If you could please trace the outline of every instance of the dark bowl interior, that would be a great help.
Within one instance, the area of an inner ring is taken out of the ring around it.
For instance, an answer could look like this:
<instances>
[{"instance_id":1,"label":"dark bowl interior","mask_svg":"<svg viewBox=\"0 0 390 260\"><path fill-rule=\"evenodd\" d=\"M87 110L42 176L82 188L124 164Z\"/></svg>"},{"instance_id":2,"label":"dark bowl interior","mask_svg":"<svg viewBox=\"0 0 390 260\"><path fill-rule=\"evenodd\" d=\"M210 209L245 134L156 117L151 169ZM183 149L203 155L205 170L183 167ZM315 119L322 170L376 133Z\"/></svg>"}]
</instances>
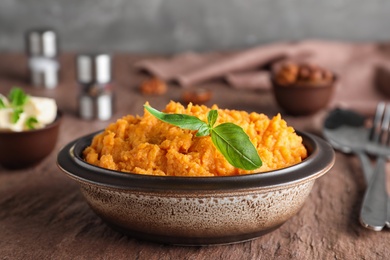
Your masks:
<instances>
[{"instance_id":1,"label":"dark bowl interior","mask_svg":"<svg viewBox=\"0 0 390 260\"><path fill-rule=\"evenodd\" d=\"M0 165L6 168L13 169L23 168L32 166L38 163L51 153L55 146L58 138L59 130L62 118L62 113L58 110L56 119L53 123L41 129L19 132L6 132L4 131L0 132Z\"/></svg>"},{"instance_id":2,"label":"dark bowl interior","mask_svg":"<svg viewBox=\"0 0 390 260\"><path fill-rule=\"evenodd\" d=\"M306 133L297 131L298 134L303 137L304 144L308 150L309 155L303 162L283 169L262 173L237 176L211 177L185 177L163 176L154 176L120 172L102 168L86 163L82 157L82 151L90 144L92 139L98 132L87 135L77 139L63 147L59 153L57 159L57 163L60 168L72 178L82 182L101 186L127 190L168 190L183 191L232 190L264 187L264 188L277 186L292 185L309 179L313 179L317 178L329 170L332 166L334 162L334 150L329 144L319 137Z\"/></svg>"}]
</instances>

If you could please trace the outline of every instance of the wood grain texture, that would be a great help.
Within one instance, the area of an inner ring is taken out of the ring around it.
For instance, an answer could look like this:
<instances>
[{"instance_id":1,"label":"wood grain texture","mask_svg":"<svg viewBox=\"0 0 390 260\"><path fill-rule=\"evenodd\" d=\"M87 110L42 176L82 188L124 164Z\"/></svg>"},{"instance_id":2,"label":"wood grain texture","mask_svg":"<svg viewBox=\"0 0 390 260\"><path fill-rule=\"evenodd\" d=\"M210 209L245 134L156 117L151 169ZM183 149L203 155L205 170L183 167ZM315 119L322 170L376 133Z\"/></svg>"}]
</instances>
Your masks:
<instances>
[{"instance_id":1,"label":"wood grain texture","mask_svg":"<svg viewBox=\"0 0 390 260\"><path fill-rule=\"evenodd\" d=\"M0 168L0 259L250 259L386 259L390 254L390 231L376 232L365 229L359 224L358 217L365 186L358 161L355 157L337 153L336 162L333 168L329 173L317 180L309 197L299 213L274 232L247 242L221 246L183 247L158 244L136 240L116 232L107 226L90 209L81 194L78 185L59 170L56 164L56 156L59 149L64 145L82 135L104 128L109 122L83 121L77 117L76 110L77 85L75 81L73 53L61 55L62 73L61 85L53 90L34 89L28 85L25 67L26 58L21 54L4 54L0 55L0 93L8 93L9 89L16 85L26 89L30 94L54 97L65 114L59 140L54 152L41 163L33 168L12 171ZM133 70L131 65L146 56L119 54L114 57L117 111L111 121L126 114L142 114L142 105L147 100L156 108L163 108L169 100L180 100L181 89L170 84L168 93L162 96L144 96L139 93L138 86L147 76ZM215 103L222 107L261 112L271 116L279 112L270 92L238 91L228 87L220 82L213 82L208 85L213 88L214 94L210 104ZM320 126L326 111L322 111L314 116L295 118L283 115L289 123L299 130L320 134Z\"/></svg>"}]
</instances>

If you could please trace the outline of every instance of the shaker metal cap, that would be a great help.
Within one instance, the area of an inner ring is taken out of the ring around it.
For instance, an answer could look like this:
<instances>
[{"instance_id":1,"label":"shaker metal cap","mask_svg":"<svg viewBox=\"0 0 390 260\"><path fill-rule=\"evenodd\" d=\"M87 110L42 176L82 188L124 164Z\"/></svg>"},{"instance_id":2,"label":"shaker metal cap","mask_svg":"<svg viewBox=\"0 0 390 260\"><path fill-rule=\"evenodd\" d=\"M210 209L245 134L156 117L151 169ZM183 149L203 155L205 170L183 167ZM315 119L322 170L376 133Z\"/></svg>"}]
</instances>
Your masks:
<instances>
[{"instance_id":1,"label":"shaker metal cap","mask_svg":"<svg viewBox=\"0 0 390 260\"><path fill-rule=\"evenodd\" d=\"M57 35L55 31L51 29L38 29L32 30L27 32L26 37L26 47L27 53L31 56L41 56L45 57L50 58L57 56L58 52L58 39Z\"/></svg>"},{"instance_id":2,"label":"shaker metal cap","mask_svg":"<svg viewBox=\"0 0 390 260\"><path fill-rule=\"evenodd\" d=\"M79 115L82 119L91 120L97 119L102 121L110 119L114 112L115 107L114 104L115 100L114 98L114 94L109 92L104 92L94 96L83 93L79 96L79 104L78 102Z\"/></svg>"},{"instance_id":3,"label":"shaker metal cap","mask_svg":"<svg viewBox=\"0 0 390 260\"><path fill-rule=\"evenodd\" d=\"M111 66L111 56L108 54L81 54L77 56L76 66L77 64L77 78L80 84L90 84L92 83L103 84L107 83L111 81L111 73L112 75Z\"/></svg>"}]
</instances>

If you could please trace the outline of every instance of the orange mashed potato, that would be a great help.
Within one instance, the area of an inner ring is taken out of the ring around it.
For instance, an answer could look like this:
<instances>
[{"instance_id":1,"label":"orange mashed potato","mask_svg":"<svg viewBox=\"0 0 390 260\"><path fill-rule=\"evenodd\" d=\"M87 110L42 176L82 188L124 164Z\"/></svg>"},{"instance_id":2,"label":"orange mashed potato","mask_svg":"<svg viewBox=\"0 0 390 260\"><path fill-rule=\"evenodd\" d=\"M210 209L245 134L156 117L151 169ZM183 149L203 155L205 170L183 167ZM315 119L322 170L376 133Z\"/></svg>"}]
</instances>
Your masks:
<instances>
[{"instance_id":1,"label":"orange mashed potato","mask_svg":"<svg viewBox=\"0 0 390 260\"><path fill-rule=\"evenodd\" d=\"M210 108L203 106L189 104L186 108L179 103L171 101L162 112L169 113L178 113L196 116L203 121L207 122L207 114L210 109L218 109L218 118L215 126L225 122L232 122L242 127L256 148L263 163L259 169L250 171L236 168L229 164L222 154L215 148L209 136L203 137L195 137L196 131L185 130L159 120L145 110L143 117L128 115L111 124L101 133L95 136L90 146L84 150L84 158L88 163L105 168L119 171L150 175L171 176L221 176L247 174L268 171L286 167L301 162L308 154L302 143L302 138L296 134L294 129L285 122L279 114L270 119L265 114L249 113L242 111L220 109L215 105Z\"/></svg>"}]
</instances>

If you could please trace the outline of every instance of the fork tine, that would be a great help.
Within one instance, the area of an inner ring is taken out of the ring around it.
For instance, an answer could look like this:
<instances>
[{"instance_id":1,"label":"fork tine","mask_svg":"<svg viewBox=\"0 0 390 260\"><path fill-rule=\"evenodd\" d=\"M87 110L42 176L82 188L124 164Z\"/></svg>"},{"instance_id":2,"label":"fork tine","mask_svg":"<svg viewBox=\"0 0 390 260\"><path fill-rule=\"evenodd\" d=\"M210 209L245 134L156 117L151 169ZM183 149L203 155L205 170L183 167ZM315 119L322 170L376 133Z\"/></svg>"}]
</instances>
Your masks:
<instances>
[{"instance_id":1,"label":"fork tine","mask_svg":"<svg viewBox=\"0 0 390 260\"><path fill-rule=\"evenodd\" d=\"M374 119L373 125L371 129L370 136L370 140L376 143L378 143L380 139L381 127L382 124L381 124L385 108L385 104L384 102L380 102L377 106Z\"/></svg>"}]
</instances>

